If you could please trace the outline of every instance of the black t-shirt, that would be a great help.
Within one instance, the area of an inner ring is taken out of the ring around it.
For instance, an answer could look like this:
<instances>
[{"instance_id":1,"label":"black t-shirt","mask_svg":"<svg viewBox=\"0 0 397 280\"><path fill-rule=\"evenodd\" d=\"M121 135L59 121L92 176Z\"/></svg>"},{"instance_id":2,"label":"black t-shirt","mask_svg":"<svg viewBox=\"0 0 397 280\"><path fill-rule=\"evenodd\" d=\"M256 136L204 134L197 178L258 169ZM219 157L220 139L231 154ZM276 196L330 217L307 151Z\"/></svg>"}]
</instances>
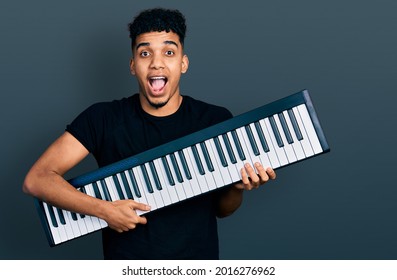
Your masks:
<instances>
[{"instance_id":1,"label":"black t-shirt","mask_svg":"<svg viewBox=\"0 0 397 280\"><path fill-rule=\"evenodd\" d=\"M78 116L66 129L90 151L98 162L99 167L105 166L194 132L232 117L231 113L227 109L196 100L188 96L184 96L180 107L174 114L164 117L156 117L148 114L142 110L139 100L139 95L135 94L131 97L113 101L94 104ZM219 259L216 209L219 191L205 194L165 207L159 210L146 214L148 222L146 225L138 225L136 229L123 233L119 233L109 228L103 229L103 247L105 259Z\"/></svg>"}]
</instances>

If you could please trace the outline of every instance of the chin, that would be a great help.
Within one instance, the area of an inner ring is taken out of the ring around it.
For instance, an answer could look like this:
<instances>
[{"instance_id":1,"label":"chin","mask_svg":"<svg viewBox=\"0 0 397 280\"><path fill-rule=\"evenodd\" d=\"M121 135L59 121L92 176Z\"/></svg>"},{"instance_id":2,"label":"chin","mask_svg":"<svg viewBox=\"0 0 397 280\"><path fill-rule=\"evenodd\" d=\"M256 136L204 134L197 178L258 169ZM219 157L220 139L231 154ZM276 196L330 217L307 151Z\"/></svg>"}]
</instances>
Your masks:
<instances>
[{"instance_id":1,"label":"chin","mask_svg":"<svg viewBox=\"0 0 397 280\"><path fill-rule=\"evenodd\" d=\"M164 101L166 102L149 102L151 106L157 109L164 107L168 102L169 101Z\"/></svg>"},{"instance_id":2,"label":"chin","mask_svg":"<svg viewBox=\"0 0 397 280\"><path fill-rule=\"evenodd\" d=\"M169 98L164 97L162 98L147 98L148 103L153 107L156 108L161 108L163 107L168 103L169 99Z\"/></svg>"}]
</instances>

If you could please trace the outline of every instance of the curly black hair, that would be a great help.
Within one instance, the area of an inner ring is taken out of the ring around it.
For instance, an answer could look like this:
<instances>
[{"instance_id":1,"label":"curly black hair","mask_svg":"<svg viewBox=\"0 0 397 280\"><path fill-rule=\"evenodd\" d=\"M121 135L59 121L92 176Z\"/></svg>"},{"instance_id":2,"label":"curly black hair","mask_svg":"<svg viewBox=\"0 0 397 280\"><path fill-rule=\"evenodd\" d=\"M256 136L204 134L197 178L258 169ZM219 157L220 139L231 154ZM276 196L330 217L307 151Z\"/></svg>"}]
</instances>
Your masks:
<instances>
[{"instance_id":1,"label":"curly black hair","mask_svg":"<svg viewBox=\"0 0 397 280\"><path fill-rule=\"evenodd\" d=\"M129 30L131 41L131 46L134 47L136 38L138 36L141 34L156 31L160 32L163 31L169 32L171 31L177 34L183 47L186 31L186 21L184 15L178 10L174 10L159 8L155 8L142 11L141 13L136 16L132 22L127 25Z\"/></svg>"}]
</instances>

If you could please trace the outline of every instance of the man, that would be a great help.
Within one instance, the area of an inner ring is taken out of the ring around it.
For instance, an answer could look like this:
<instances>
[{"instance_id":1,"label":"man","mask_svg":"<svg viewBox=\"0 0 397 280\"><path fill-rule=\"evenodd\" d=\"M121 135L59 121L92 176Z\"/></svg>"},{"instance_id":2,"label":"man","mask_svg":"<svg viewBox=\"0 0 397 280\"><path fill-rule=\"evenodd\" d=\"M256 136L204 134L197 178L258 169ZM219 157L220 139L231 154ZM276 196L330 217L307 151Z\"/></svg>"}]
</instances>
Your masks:
<instances>
[{"instance_id":1,"label":"man","mask_svg":"<svg viewBox=\"0 0 397 280\"><path fill-rule=\"evenodd\" d=\"M58 207L75 212L98 217L106 221L110 227L102 230L104 259L219 259L217 226L216 218L230 216L242 203L243 189L250 190L277 176L270 167L265 168L258 163L253 167L247 163L241 171L241 182L216 191L201 195L140 216L135 211L150 211L150 205L132 200L121 200L110 202L91 197L75 189L62 177L66 172L77 164L90 153L94 155L100 167L112 163L228 119L232 116L228 110L196 100L180 93L179 83L181 75L188 71L189 61L184 51L184 40L186 28L184 16L178 10L151 9L140 13L129 26L133 56L130 62L131 73L136 76L139 86L139 94L119 100L95 104L83 112L67 127L65 132L48 148L32 167L25 178L23 190L27 193Z\"/></svg>"}]
</instances>

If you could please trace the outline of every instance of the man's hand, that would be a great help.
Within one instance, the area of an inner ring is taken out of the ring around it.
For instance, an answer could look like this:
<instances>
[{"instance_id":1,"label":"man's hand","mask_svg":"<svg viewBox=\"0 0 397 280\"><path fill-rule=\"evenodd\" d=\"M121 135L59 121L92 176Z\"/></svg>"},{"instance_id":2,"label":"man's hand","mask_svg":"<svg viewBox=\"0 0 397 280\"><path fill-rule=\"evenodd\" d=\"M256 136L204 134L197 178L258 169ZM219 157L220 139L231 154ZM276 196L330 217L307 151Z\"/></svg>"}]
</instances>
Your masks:
<instances>
[{"instance_id":1,"label":"man's hand","mask_svg":"<svg viewBox=\"0 0 397 280\"><path fill-rule=\"evenodd\" d=\"M248 163L247 162L241 170L242 181L241 182L234 185L236 188L240 189L251 190L255 188L258 188L259 186L264 184L270 180L274 180L276 177L276 173L271 167L265 168L258 162L254 164L255 169Z\"/></svg>"},{"instance_id":2,"label":"man's hand","mask_svg":"<svg viewBox=\"0 0 397 280\"><path fill-rule=\"evenodd\" d=\"M130 229L135 229L138 224L146 224L147 222L146 218L138 215L135 210L148 211L151 209L148 205L137 202L133 200L116 200L118 201L111 202L108 209L105 220L108 223L109 227L118 232L122 232L132 230Z\"/></svg>"}]
</instances>

